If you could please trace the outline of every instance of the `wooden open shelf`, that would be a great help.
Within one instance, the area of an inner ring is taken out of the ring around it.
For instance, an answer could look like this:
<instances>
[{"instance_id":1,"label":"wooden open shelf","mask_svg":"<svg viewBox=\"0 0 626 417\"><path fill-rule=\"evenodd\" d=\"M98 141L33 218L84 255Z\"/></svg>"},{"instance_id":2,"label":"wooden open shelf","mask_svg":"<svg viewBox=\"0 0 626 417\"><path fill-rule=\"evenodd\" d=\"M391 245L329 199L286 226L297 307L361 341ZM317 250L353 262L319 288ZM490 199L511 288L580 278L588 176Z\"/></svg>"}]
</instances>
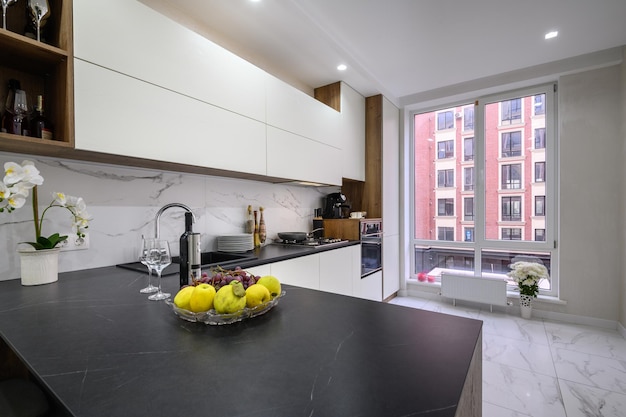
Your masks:
<instances>
[{"instance_id":1,"label":"wooden open shelf","mask_svg":"<svg viewBox=\"0 0 626 417\"><path fill-rule=\"evenodd\" d=\"M22 88L26 92L29 109L35 105L37 95L43 95L46 116L52 121L54 129L54 141L9 134L0 132L0 150L15 152L27 152L31 149L38 148L38 154L51 147L70 148L74 146L73 51L72 28L72 0L49 0L51 15L46 24L47 30L46 44L22 35L26 22L25 1L19 1L7 9L7 29L0 29L0 107L4 113L9 79L18 79Z\"/></svg>"}]
</instances>

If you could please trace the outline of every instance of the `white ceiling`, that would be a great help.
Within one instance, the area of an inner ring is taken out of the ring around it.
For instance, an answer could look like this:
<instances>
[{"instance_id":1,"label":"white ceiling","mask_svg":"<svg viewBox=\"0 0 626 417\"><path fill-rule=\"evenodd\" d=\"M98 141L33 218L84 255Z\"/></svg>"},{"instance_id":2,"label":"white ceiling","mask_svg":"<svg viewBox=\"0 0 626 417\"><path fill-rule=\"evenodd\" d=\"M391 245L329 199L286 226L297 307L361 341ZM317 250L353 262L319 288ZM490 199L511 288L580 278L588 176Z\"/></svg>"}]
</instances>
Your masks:
<instances>
[{"instance_id":1,"label":"white ceiling","mask_svg":"<svg viewBox=\"0 0 626 417\"><path fill-rule=\"evenodd\" d=\"M396 103L404 104L430 91L483 79L496 75L535 67L621 46L626 44L626 0L317 0L262 0L258 2L247 0L140 0L145 4L176 20L278 77L309 93L316 87L342 80L365 96L383 94ZM544 40L544 33L550 30L559 30L559 37L548 41ZM348 67L347 71L338 73L336 66L344 62Z\"/></svg>"}]
</instances>

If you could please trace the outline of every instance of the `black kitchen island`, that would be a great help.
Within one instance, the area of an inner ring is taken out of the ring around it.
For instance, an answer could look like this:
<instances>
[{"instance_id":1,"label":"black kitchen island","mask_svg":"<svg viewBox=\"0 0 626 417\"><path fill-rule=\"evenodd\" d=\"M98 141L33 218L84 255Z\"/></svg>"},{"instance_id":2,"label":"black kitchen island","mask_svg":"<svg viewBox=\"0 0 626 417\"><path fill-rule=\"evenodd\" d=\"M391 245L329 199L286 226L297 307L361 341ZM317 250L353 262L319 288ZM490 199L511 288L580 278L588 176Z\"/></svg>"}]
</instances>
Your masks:
<instances>
[{"instance_id":1,"label":"black kitchen island","mask_svg":"<svg viewBox=\"0 0 626 417\"><path fill-rule=\"evenodd\" d=\"M186 322L176 316L164 302L149 301L139 290L145 284L146 274L113 267L108 267L60 274L59 282L35 287L22 287L19 280L0 282L0 335L32 373L44 389L61 403L72 415L81 417L178 416L302 417L319 416L337 417L464 416L481 416L481 321L474 320L284 285L286 293L277 306L265 315L232 325L216 326ZM163 278L175 282L178 276Z\"/></svg>"}]
</instances>

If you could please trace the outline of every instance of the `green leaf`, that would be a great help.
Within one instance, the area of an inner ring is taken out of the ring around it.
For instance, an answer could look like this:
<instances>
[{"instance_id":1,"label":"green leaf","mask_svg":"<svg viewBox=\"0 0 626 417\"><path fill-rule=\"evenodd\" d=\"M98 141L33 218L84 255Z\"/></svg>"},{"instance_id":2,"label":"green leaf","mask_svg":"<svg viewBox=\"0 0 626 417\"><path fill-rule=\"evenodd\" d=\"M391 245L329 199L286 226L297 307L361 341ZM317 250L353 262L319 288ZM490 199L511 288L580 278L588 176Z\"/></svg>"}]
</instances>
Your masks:
<instances>
[{"instance_id":1,"label":"green leaf","mask_svg":"<svg viewBox=\"0 0 626 417\"><path fill-rule=\"evenodd\" d=\"M37 239L37 242L23 242L29 244L37 250L51 249L56 247L60 243L67 239L67 235L61 236L57 233L56 233L47 238L42 236Z\"/></svg>"}]
</instances>

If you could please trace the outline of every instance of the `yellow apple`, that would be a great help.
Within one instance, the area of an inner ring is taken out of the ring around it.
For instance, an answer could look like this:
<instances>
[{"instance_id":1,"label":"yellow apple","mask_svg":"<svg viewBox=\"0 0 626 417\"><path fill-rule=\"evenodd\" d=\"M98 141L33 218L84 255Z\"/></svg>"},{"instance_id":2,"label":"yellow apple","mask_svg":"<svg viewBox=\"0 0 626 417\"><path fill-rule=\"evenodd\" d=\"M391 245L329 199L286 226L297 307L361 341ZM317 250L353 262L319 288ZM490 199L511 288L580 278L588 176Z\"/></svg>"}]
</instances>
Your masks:
<instances>
[{"instance_id":1,"label":"yellow apple","mask_svg":"<svg viewBox=\"0 0 626 417\"><path fill-rule=\"evenodd\" d=\"M275 298L281 294L281 286L280 282L276 277L269 275L260 278L256 283L266 287L269 291L272 298Z\"/></svg>"},{"instance_id":2,"label":"yellow apple","mask_svg":"<svg viewBox=\"0 0 626 417\"><path fill-rule=\"evenodd\" d=\"M252 308L267 302L270 301L271 297L269 290L263 285L259 284L253 284L246 289L246 303L247 307Z\"/></svg>"},{"instance_id":3,"label":"yellow apple","mask_svg":"<svg viewBox=\"0 0 626 417\"><path fill-rule=\"evenodd\" d=\"M213 307L216 291L214 287L206 283L202 283L195 287L191 295L189 303L190 311L195 312L204 312L209 310Z\"/></svg>"},{"instance_id":4,"label":"yellow apple","mask_svg":"<svg viewBox=\"0 0 626 417\"><path fill-rule=\"evenodd\" d=\"M217 313L221 314L226 313L234 313L246 307L246 294L240 281L232 281L230 285L225 285L218 290L215 296L214 303L214 307Z\"/></svg>"},{"instance_id":5,"label":"yellow apple","mask_svg":"<svg viewBox=\"0 0 626 417\"><path fill-rule=\"evenodd\" d=\"M191 295L196 288L193 286L186 286L178 291L174 298L174 304L179 308L187 310L191 310L189 304Z\"/></svg>"}]
</instances>

